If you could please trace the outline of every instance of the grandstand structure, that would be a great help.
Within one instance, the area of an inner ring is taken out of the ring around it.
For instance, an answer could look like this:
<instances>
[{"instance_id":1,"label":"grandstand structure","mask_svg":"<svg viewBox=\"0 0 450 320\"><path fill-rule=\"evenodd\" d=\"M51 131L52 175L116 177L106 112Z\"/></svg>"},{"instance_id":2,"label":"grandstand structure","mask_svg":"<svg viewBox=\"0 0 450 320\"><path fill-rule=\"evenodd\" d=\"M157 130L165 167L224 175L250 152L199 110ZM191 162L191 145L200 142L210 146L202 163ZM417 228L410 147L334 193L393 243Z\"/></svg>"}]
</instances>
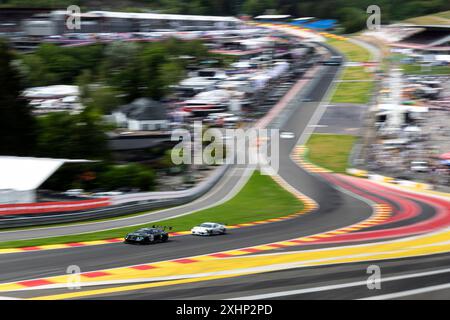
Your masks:
<instances>
[{"instance_id":1,"label":"grandstand structure","mask_svg":"<svg viewBox=\"0 0 450 320\"><path fill-rule=\"evenodd\" d=\"M66 33L93 33L148 32L159 30L175 29L181 31L210 30L211 28L218 29L234 29L242 25L243 21L235 17L223 16L182 15L176 14L140 13L119 12L105 11L95 11L83 12L74 16L79 17L80 25L80 29L68 29L67 23L69 16L66 10L55 10L46 15L35 16L23 22L25 34L35 36L45 36L60 35Z\"/></svg>"},{"instance_id":2,"label":"grandstand structure","mask_svg":"<svg viewBox=\"0 0 450 320\"><path fill-rule=\"evenodd\" d=\"M405 35L397 41L392 42L390 45L395 48L413 49L414 51L418 51L424 53L429 53L450 54L450 25L393 25L388 27L394 29L397 33L401 32Z\"/></svg>"}]
</instances>

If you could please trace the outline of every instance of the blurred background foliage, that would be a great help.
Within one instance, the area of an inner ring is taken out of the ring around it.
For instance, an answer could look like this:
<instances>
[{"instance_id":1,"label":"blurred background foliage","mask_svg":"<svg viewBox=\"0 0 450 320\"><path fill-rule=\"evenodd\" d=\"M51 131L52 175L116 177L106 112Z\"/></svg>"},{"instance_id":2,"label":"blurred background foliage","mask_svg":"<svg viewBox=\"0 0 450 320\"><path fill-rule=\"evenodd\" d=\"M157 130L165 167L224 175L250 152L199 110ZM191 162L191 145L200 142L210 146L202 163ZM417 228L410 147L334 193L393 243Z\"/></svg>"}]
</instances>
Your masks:
<instances>
[{"instance_id":1,"label":"blurred background foliage","mask_svg":"<svg viewBox=\"0 0 450 320\"><path fill-rule=\"evenodd\" d=\"M391 22L441 11L450 10L450 2L446 0L379 0L375 2L371 0L305 0L301 1L295 0L193 0L189 1L181 0L131 0L109 1L87 0L0 0L0 6L9 7L13 6L32 7L47 7L64 8L72 4L78 5L84 10L116 10L132 12L155 12L185 14L214 15L236 15L245 14L254 16L265 13L289 14L296 17L303 16L312 16L320 18L334 18L339 20L347 33L357 31L364 28L367 15L365 11L368 6L374 4L381 7L383 22Z\"/></svg>"}]
</instances>

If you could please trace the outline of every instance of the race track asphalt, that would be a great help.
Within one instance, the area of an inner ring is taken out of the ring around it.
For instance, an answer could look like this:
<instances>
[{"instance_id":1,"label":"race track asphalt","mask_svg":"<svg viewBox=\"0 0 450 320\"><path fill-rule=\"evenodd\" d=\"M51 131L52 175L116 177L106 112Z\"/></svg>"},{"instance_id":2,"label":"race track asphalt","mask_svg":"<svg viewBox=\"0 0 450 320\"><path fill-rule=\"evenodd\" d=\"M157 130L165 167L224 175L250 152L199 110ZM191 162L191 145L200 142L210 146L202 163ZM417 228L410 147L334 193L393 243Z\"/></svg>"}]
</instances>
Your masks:
<instances>
[{"instance_id":1,"label":"race track asphalt","mask_svg":"<svg viewBox=\"0 0 450 320\"><path fill-rule=\"evenodd\" d=\"M228 170L224 177L206 194L193 202L184 205L130 217L95 222L87 222L62 226L52 226L28 229L5 231L0 232L0 241L9 241L62 236L101 231L102 230L111 229L154 222L187 214L200 209L205 209L226 200L234 194L245 183L248 176L244 174L246 168L234 166Z\"/></svg>"},{"instance_id":2,"label":"race track asphalt","mask_svg":"<svg viewBox=\"0 0 450 320\"><path fill-rule=\"evenodd\" d=\"M324 72L318 75L319 79L309 95L315 101L299 103L295 107L295 111L284 125L281 130L295 132L296 139L281 139L280 144L280 176L295 188L319 202L320 208L314 212L291 220L245 228L230 230L229 234L223 237L201 238L190 236L177 237L165 244L150 246L132 246L119 243L95 246L11 254L2 255L0 262L0 281L4 282L62 274L69 265L78 265L83 272L100 269L178 258L193 255L209 253L287 239L326 231L350 225L366 218L372 213L371 207L366 203L347 194L339 192L325 181L302 170L291 160L290 153L298 138L302 135L339 69L338 67L326 67ZM212 204L222 199L229 191L219 191L214 195L205 200ZM230 178L230 184L235 183L241 177L237 175ZM192 204L192 210L199 206L198 202ZM175 208L169 210L179 210L186 213L185 208L179 209Z\"/></svg>"},{"instance_id":3,"label":"race track asphalt","mask_svg":"<svg viewBox=\"0 0 450 320\"><path fill-rule=\"evenodd\" d=\"M450 254L442 254L429 256L404 259L397 259L373 262L354 263L316 267L307 267L266 273L184 284L126 292L111 293L94 299L119 299L140 300L163 299L186 300L213 300L232 299L259 300L272 299L313 300L342 300L375 298L380 299L450 299L450 288L423 292L427 288L447 283L450 273ZM380 289L369 289L366 284L370 275L367 271L368 267L376 264L380 269L381 280ZM26 297L29 293L22 293L21 297ZM407 292L411 290L418 290L418 292ZM396 276L398 279L389 279Z\"/></svg>"},{"instance_id":4,"label":"race track asphalt","mask_svg":"<svg viewBox=\"0 0 450 320\"><path fill-rule=\"evenodd\" d=\"M176 237L167 243L148 246L133 246L120 243L65 249L8 254L1 255L0 264L0 283L64 274L68 265L78 265L83 272L186 257L262 244L310 235L348 226L368 218L372 213L371 203L361 198L365 196L375 196L391 205L394 210L400 210L399 204L385 195L361 189L362 197L336 187L322 176L309 173L297 165L290 157L293 148L300 142L305 142L312 127L319 120L323 107L321 103L338 71L339 67L325 67L323 72L317 75L318 80L308 95L308 101L295 102L293 110L282 124L280 130L294 133L295 139L280 139L280 177L293 187L316 201L320 207L313 212L288 220L232 230L226 235L206 238L187 236ZM356 299L394 294L391 298L402 298L401 292L446 283L449 273L446 269L450 262L450 254L443 254L423 257L377 261L382 271L382 277L400 276L398 280L382 282L382 290L369 290L364 282L368 276L366 269L371 263L353 263L315 267L306 267L266 273L134 291L128 291L93 297L111 299L240 299ZM365 231L399 227L427 220L435 215L435 208L424 203L413 199L421 214L402 221L369 228ZM222 200L231 191L221 185L216 196L212 196L209 200ZM13 295L20 298L26 298L36 294L27 290ZM449 298L449 290L443 289L433 296L439 298ZM270 252L304 249L299 247L274 249ZM41 295L59 293L56 289L42 290ZM340 183L351 186L351 180L337 178ZM415 297L430 297L418 291ZM413 279L402 277L413 274ZM231 182L237 183L240 176ZM320 247L313 245L309 249Z\"/></svg>"}]
</instances>

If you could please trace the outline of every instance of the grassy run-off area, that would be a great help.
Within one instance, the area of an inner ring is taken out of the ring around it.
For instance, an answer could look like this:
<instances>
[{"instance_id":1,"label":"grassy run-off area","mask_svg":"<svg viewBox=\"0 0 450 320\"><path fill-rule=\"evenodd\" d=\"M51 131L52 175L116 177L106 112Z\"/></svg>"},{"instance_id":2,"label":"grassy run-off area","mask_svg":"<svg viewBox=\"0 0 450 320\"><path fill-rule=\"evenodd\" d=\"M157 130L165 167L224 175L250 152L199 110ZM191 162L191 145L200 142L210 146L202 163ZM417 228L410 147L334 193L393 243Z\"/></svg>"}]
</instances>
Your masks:
<instances>
[{"instance_id":1,"label":"grassy run-off area","mask_svg":"<svg viewBox=\"0 0 450 320\"><path fill-rule=\"evenodd\" d=\"M373 87L373 82L371 81L373 77L371 73L367 71L365 67L361 66L356 66L352 67L347 67L342 74L341 78L344 82L340 82L337 86L334 94L330 101L333 103L351 103L364 104L369 102L370 97ZM333 46L346 56L346 60L354 62L360 62L369 61L371 57L370 52L364 48L347 40L340 40L332 39L327 42ZM350 80L352 82L345 82Z\"/></svg>"},{"instance_id":2,"label":"grassy run-off area","mask_svg":"<svg viewBox=\"0 0 450 320\"><path fill-rule=\"evenodd\" d=\"M349 67L344 70L341 77L341 80L372 80L372 74L365 69L367 68L360 66L356 66L358 67Z\"/></svg>"},{"instance_id":3,"label":"grassy run-off area","mask_svg":"<svg viewBox=\"0 0 450 320\"><path fill-rule=\"evenodd\" d=\"M0 248L12 248L28 246L34 246L74 242L98 240L123 237L128 233L142 227L152 226L153 224L169 226L173 227L172 231L185 231L200 223L209 221L222 223L230 225L268 219L285 216L301 211L304 204L291 194L280 186L268 176L262 175L256 171L238 194L228 201L220 205L180 217L137 226L114 229L91 233L38 239L1 242Z\"/></svg>"},{"instance_id":4,"label":"grassy run-off area","mask_svg":"<svg viewBox=\"0 0 450 320\"><path fill-rule=\"evenodd\" d=\"M450 11L445 11L441 12L428 15L412 18L408 19L403 22L408 23L409 23L421 25L449 25L450 23Z\"/></svg>"},{"instance_id":5,"label":"grassy run-off area","mask_svg":"<svg viewBox=\"0 0 450 320\"><path fill-rule=\"evenodd\" d=\"M410 75L446 75L450 74L450 65L436 66L421 65L421 63L417 61L413 62L403 62L401 61L410 57L407 54L396 53L391 55L389 59L393 62L398 63L400 68L402 69L405 74Z\"/></svg>"},{"instance_id":6,"label":"grassy run-off area","mask_svg":"<svg viewBox=\"0 0 450 320\"><path fill-rule=\"evenodd\" d=\"M370 95L373 89L374 83L370 81L363 81L361 82L340 82L337 87L335 92L331 100L332 103L346 103L365 104L370 101Z\"/></svg>"},{"instance_id":7,"label":"grassy run-off area","mask_svg":"<svg viewBox=\"0 0 450 320\"><path fill-rule=\"evenodd\" d=\"M308 150L307 159L314 164L338 173L345 173L348 166L348 159L354 143L357 137L350 135L317 134L312 134L307 144Z\"/></svg>"},{"instance_id":8,"label":"grassy run-off area","mask_svg":"<svg viewBox=\"0 0 450 320\"><path fill-rule=\"evenodd\" d=\"M371 57L371 53L364 48L350 41L346 40L328 39L327 43L332 46L345 55L348 61L357 62L362 62L369 61Z\"/></svg>"},{"instance_id":9,"label":"grassy run-off area","mask_svg":"<svg viewBox=\"0 0 450 320\"><path fill-rule=\"evenodd\" d=\"M428 66L423 67L419 64L402 64L400 66L405 74L414 75L438 75L436 74L446 75L450 74L450 66L432 66L428 67Z\"/></svg>"}]
</instances>

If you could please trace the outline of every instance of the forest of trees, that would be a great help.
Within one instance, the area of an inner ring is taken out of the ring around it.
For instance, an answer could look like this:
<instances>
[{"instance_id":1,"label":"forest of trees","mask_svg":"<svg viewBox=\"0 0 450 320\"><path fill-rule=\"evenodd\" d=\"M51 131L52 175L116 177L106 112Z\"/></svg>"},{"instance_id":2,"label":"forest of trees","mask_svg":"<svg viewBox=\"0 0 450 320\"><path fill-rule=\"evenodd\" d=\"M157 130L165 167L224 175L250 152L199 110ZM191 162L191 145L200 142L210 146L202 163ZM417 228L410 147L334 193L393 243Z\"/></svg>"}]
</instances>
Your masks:
<instances>
[{"instance_id":1,"label":"forest of trees","mask_svg":"<svg viewBox=\"0 0 450 320\"><path fill-rule=\"evenodd\" d=\"M0 155L102 160L91 165L72 165L59 171L44 186L58 191L78 186L87 189L99 188L111 190L121 187L151 190L155 183L155 174L152 168L141 164L115 165L108 148L108 139L105 133L110 129L102 119L102 115L108 112L111 108L136 97L147 96L157 99L164 95L168 85L178 81L185 71L184 62L173 59L176 55L185 54L201 57L210 57L202 42L183 42L172 40L154 44L140 45L124 43L67 48L58 47L53 45L43 45L33 54L19 55L13 51L6 41L0 40ZM82 113L73 115L66 112L52 113L45 116L33 117L29 106L21 96L21 92L30 85L70 84L80 84L86 107Z\"/></svg>"},{"instance_id":2,"label":"forest of trees","mask_svg":"<svg viewBox=\"0 0 450 320\"><path fill-rule=\"evenodd\" d=\"M5 155L28 155L33 151L35 143L35 136L36 124L34 119L31 115L26 101L18 98L23 90L23 84L14 63L15 56L6 42L0 40L0 154Z\"/></svg>"},{"instance_id":3,"label":"forest of trees","mask_svg":"<svg viewBox=\"0 0 450 320\"><path fill-rule=\"evenodd\" d=\"M81 86L85 97L94 94L93 99L102 100L110 92L114 92L114 96L123 96L126 103L138 97L148 97L159 100L168 93L169 85L176 83L185 75L186 60L176 58L181 55L193 56L199 60L217 57L209 53L202 41L195 40L189 41L181 41L174 39L169 39L161 42L136 44L136 43L115 42L107 45L101 44L77 47L61 47L50 44L42 44L34 53L21 56L19 66L26 86L42 86L56 84L77 84ZM88 85L94 83L104 85L102 92L93 93Z\"/></svg>"},{"instance_id":4,"label":"forest of trees","mask_svg":"<svg viewBox=\"0 0 450 320\"><path fill-rule=\"evenodd\" d=\"M320 1L314 0L192 0L188 1L182 0L135 0L113 1L73 0L0 0L0 6L14 6L55 7L64 8L71 4L78 4L85 10L93 9L98 10L150 11L169 13L211 15L234 15L247 14L252 16L268 12L298 16L313 16L321 18L335 18L340 21L346 32L352 32L365 27L366 11L367 6L375 4L381 7L383 22L391 22L441 11L450 10L450 1L446 0L380 0L376 1L370 0L324 0Z\"/></svg>"},{"instance_id":5,"label":"forest of trees","mask_svg":"<svg viewBox=\"0 0 450 320\"><path fill-rule=\"evenodd\" d=\"M171 39L159 42L142 44L120 42L74 47L61 47L50 44L43 44L33 53L17 54L6 41L0 39L0 155L102 160L92 165L72 165L59 171L45 186L49 188L63 190L71 187L115 189L119 186L144 190L150 190L154 187L155 175L153 169L145 165L133 164L116 166L108 147L108 139L106 134L112 127L104 122L102 116L121 104L129 102L139 97L148 97L158 100L169 94L169 86L176 83L186 75L187 65L191 59L178 59L178 56L191 56L194 61L215 60L220 65L228 63L226 57L209 53L203 42L198 40L186 41ZM75 84L80 86L82 101L86 108L79 114L60 112L37 117L32 116L31 109L21 95L26 87L53 85L55 84ZM172 165L161 159L162 168L167 168Z\"/></svg>"}]
</instances>

